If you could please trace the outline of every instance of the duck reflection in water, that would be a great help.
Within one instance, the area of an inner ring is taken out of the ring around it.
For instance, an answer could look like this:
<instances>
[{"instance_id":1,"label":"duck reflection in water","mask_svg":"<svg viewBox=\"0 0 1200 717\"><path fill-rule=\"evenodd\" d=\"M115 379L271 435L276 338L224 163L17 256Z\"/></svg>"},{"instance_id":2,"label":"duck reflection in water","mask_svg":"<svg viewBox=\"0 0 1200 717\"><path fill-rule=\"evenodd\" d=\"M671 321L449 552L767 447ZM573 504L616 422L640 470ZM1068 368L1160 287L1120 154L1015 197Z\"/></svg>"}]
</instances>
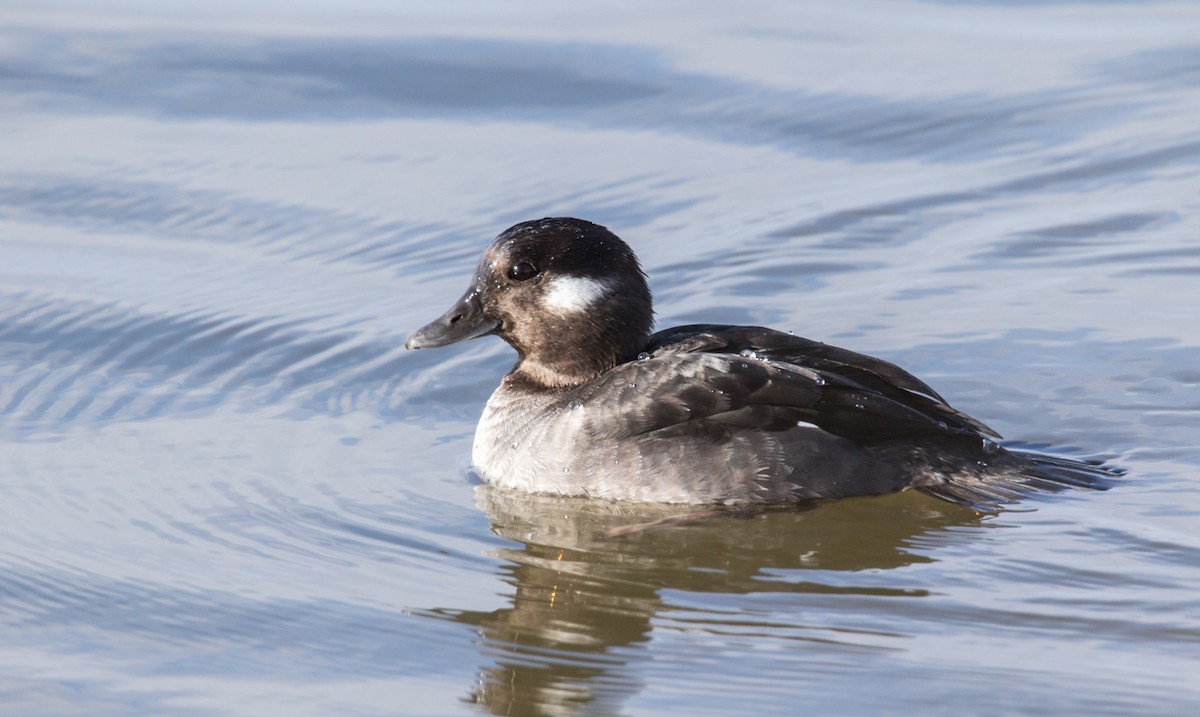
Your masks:
<instances>
[{"instance_id":1,"label":"duck reflection in water","mask_svg":"<svg viewBox=\"0 0 1200 717\"><path fill-rule=\"evenodd\" d=\"M680 591L707 596L702 603L727 595L788 592L796 596L795 620L769 628L779 640L844 644L859 656L862 650L895 650L896 631L848 630L822 618L820 612L847 600L879 598L920 599L926 593L896 585L895 576L878 572L934 560L920 548L972 539L989 526L972 510L911 493L789 507L737 509L687 522L701 510L684 506L620 503L512 493L486 485L477 488L477 498L498 535L518 545L496 551L512 589L511 606L490 612L439 610L440 614L478 628L482 652L489 661L467 699L498 715L536 715L615 714L643 685L653 657L642 647L659 625L697 617L699 629L735 632L746 623L746 614L694 610L675 604L663 592Z\"/></svg>"}]
</instances>

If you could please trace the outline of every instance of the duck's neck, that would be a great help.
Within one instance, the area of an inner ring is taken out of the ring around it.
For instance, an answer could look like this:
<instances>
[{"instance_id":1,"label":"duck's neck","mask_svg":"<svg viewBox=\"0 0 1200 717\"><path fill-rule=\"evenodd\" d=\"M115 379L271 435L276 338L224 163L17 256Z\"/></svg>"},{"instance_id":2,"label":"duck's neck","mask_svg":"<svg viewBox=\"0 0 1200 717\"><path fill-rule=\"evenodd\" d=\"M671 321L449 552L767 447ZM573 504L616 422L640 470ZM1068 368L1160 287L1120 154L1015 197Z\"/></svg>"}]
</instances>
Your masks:
<instances>
[{"instance_id":1,"label":"duck's neck","mask_svg":"<svg viewBox=\"0 0 1200 717\"><path fill-rule=\"evenodd\" d=\"M643 336L634 347L623 347L597 353L565 352L548 355L547 351L537 356L522 356L508 377L512 380L545 388L571 388L593 380L620 364L635 359L645 341Z\"/></svg>"},{"instance_id":2,"label":"duck's neck","mask_svg":"<svg viewBox=\"0 0 1200 717\"><path fill-rule=\"evenodd\" d=\"M648 289L644 284L634 290L592 306L587 311L551 316L544 322L506 321L509 328L500 334L518 353L520 359L509 376L540 387L561 388L581 385L595 379L619 364L634 360L646 344L653 322L652 302Z\"/></svg>"}]
</instances>

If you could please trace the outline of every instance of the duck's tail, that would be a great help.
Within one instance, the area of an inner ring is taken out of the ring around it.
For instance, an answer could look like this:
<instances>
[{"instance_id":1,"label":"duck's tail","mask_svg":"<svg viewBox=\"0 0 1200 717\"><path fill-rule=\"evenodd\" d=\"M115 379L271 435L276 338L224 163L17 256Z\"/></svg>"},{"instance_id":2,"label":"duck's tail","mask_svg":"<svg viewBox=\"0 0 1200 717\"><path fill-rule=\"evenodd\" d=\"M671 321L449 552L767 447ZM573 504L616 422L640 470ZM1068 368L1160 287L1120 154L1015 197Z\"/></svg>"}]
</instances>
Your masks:
<instances>
[{"instance_id":1,"label":"duck's tail","mask_svg":"<svg viewBox=\"0 0 1200 717\"><path fill-rule=\"evenodd\" d=\"M1099 460L1080 460L1040 453L997 448L969 470L950 473L939 472L932 480L918 482L916 489L929 495L985 512L994 511L1017 501L1030 493L1056 493L1068 489L1107 490L1116 478L1124 474L1124 470L1107 464Z\"/></svg>"}]
</instances>

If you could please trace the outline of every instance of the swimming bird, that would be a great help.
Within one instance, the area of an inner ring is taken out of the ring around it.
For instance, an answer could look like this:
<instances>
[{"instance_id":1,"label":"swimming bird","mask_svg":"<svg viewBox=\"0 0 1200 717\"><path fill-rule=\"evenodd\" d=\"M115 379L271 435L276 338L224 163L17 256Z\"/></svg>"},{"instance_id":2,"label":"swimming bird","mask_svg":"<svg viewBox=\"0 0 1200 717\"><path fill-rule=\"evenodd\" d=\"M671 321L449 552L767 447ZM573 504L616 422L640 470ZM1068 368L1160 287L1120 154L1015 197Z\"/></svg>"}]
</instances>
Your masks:
<instances>
[{"instance_id":1,"label":"swimming bird","mask_svg":"<svg viewBox=\"0 0 1200 717\"><path fill-rule=\"evenodd\" d=\"M575 218L548 218L519 223L500 234L485 249L466 292L447 313L410 335L408 349L437 347L495 334L517 351L518 360L487 402L475 434L471 459L482 480L513 490L627 501L703 504L773 504L889 493L912 488L945 500L983 509L1013 501L1028 491L1056 491L1066 487L1103 489L1111 471L1099 464L1004 448L996 431L955 408L926 383L887 361L768 328L706 324L681 326L652 333L653 307L647 280L631 247L603 226Z\"/></svg>"}]
</instances>

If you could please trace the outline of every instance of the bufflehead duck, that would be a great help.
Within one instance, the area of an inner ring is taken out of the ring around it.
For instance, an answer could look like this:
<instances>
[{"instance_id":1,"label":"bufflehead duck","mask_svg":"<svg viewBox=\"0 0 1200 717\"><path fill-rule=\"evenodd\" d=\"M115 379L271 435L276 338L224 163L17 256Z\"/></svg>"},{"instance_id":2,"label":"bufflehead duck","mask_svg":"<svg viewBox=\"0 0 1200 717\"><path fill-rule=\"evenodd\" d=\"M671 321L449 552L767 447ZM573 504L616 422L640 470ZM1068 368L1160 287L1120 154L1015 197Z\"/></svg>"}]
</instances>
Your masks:
<instances>
[{"instance_id":1,"label":"bufflehead duck","mask_svg":"<svg viewBox=\"0 0 1200 717\"><path fill-rule=\"evenodd\" d=\"M484 251L468 290L447 313L409 336L408 349L436 347L496 333L517 351L519 360L487 402L473 441L473 463L484 481L521 491L633 501L704 504L774 503L888 493L913 488L946 500L979 508L1011 501L1027 490L1056 490L1067 487L1103 488L1108 471L1100 465L1001 448L996 431L950 406L928 385L889 362L781 332L756 326L688 325L650 333L653 315L650 290L632 249L606 228L577 218L550 218L519 223L498 236Z\"/></svg>"}]
</instances>

